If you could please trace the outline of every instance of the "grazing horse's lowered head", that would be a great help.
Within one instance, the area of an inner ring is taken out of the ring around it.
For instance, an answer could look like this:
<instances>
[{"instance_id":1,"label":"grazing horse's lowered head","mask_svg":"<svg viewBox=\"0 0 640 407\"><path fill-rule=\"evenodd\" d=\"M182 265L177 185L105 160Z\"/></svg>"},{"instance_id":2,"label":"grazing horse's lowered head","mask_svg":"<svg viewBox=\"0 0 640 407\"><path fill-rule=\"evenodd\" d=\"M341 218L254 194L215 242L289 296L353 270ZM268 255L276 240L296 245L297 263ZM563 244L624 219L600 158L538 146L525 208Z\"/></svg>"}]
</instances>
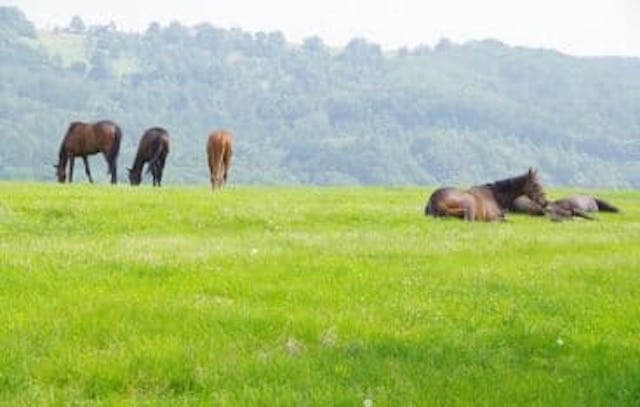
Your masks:
<instances>
[{"instance_id":1,"label":"grazing horse's lowered head","mask_svg":"<svg viewBox=\"0 0 640 407\"><path fill-rule=\"evenodd\" d=\"M56 176L59 183L65 183L66 181L66 172L64 167L60 164L53 164L54 168L56 168Z\"/></svg>"},{"instance_id":2,"label":"grazing horse's lowered head","mask_svg":"<svg viewBox=\"0 0 640 407\"><path fill-rule=\"evenodd\" d=\"M512 206L514 200L521 195L525 195L542 207L546 207L548 203L536 170L530 168L525 174L510 178L472 187L466 190L454 188L440 188L432 193L425 208L425 215L440 216L451 216L463 218L469 221L474 221L478 220L485 221L502 220L506 211Z\"/></svg>"}]
</instances>

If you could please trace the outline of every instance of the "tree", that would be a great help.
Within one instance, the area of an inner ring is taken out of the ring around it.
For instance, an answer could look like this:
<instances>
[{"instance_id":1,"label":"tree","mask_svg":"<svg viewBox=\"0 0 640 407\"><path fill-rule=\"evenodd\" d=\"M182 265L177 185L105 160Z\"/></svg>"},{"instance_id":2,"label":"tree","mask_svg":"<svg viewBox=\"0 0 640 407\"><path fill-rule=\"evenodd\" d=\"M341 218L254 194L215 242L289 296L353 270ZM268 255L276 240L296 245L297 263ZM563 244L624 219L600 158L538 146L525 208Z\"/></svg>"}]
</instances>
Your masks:
<instances>
[{"instance_id":1,"label":"tree","mask_svg":"<svg viewBox=\"0 0 640 407\"><path fill-rule=\"evenodd\" d=\"M86 27L83 21L79 16L75 15L76 16L73 16L67 30L68 32L76 34L84 33L86 29Z\"/></svg>"},{"instance_id":2,"label":"tree","mask_svg":"<svg viewBox=\"0 0 640 407\"><path fill-rule=\"evenodd\" d=\"M113 74L108 55L102 50L97 50L93 56L90 61L91 65L91 69L89 73L89 78L96 80L107 80L112 78Z\"/></svg>"},{"instance_id":3,"label":"tree","mask_svg":"<svg viewBox=\"0 0 640 407\"><path fill-rule=\"evenodd\" d=\"M312 55L327 55L328 51L323 41L320 37L316 36L311 36L313 37L308 37L303 40L302 50L306 53Z\"/></svg>"},{"instance_id":4,"label":"tree","mask_svg":"<svg viewBox=\"0 0 640 407\"><path fill-rule=\"evenodd\" d=\"M10 35L10 33L20 36L31 38L36 38L36 31L34 25L29 21L21 10L15 7L0 7L0 36Z\"/></svg>"},{"instance_id":5,"label":"tree","mask_svg":"<svg viewBox=\"0 0 640 407\"><path fill-rule=\"evenodd\" d=\"M367 63L382 57L381 47L377 44L368 42L365 38L354 38L346 45L344 52L344 56L349 60L356 62L360 62Z\"/></svg>"}]
</instances>

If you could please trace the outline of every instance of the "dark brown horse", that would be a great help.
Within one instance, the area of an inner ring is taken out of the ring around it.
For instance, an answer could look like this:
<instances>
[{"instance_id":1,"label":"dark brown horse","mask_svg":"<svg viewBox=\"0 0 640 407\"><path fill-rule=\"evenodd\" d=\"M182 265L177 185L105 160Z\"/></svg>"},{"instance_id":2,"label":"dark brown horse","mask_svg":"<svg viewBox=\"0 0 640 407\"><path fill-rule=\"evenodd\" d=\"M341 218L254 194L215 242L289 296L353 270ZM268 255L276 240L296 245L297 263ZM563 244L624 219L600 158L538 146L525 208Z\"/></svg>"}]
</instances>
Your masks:
<instances>
[{"instance_id":1,"label":"dark brown horse","mask_svg":"<svg viewBox=\"0 0 640 407\"><path fill-rule=\"evenodd\" d=\"M504 215L515 199L521 195L525 195L544 208L547 204L543 189L538 179L537 171L530 169L523 175L478 186L474 186L467 190L447 187L438 189L432 193L425 208L425 215L440 216L450 216L459 217L469 221L485 221L504 220Z\"/></svg>"},{"instance_id":2,"label":"dark brown horse","mask_svg":"<svg viewBox=\"0 0 640 407\"><path fill-rule=\"evenodd\" d=\"M59 162L55 165L58 182L65 183L67 176L66 172L67 162L69 163L69 174L68 179L71 183L73 179L74 160L77 156L83 159L86 174L90 182L93 182L87 159L87 156L99 153L103 154L107 162L112 184L117 183L117 173L116 162L119 151L122 134L120 127L112 121L105 120L96 123L72 122L67 131L60 147L59 154Z\"/></svg>"},{"instance_id":3,"label":"dark brown horse","mask_svg":"<svg viewBox=\"0 0 640 407\"><path fill-rule=\"evenodd\" d=\"M143 166L147 162L147 172L151 172L153 179L153 186L161 187L161 182L166 159L169 152L169 134L165 129L158 127L154 127L145 131L140 141L137 153L133 164L133 168L129 168L129 178L131 185L139 185L141 182Z\"/></svg>"},{"instance_id":4,"label":"dark brown horse","mask_svg":"<svg viewBox=\"0 0 640 407\"><path fill-rule=\"evenodd\" d=\"M596 219L588 213L601 211L606 212L619 212L618 208L605 201L593 196L579 195L576 195L565 198L556 200L548 204L545 209L525 196L518 197L514 202L510 210L516 212L537 216L549 214L552 220L559 221L571 218L575 216L591 220Z\"/></svg>"},{"instance_id":5,"label":"dark brown horse","mask_svg":"<svg viewBox=\"0 0 640 407\"><path fill-rule=\"evenodd\" d=\"M211 133L208 138L207 147L207 153L212 189L221 188L226 183L231 164L233 152L233 138L231 133L226 130L218 130Z\"/></svg>"}]
</instances>

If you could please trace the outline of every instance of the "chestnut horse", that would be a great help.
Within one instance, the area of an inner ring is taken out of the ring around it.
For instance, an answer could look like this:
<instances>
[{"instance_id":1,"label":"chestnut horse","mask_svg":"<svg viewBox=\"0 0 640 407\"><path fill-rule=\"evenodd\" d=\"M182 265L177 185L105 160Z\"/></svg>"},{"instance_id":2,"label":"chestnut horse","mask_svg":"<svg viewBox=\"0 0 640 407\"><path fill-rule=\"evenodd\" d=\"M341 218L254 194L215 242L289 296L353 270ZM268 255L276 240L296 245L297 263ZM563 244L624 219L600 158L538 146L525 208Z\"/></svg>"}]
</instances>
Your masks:
<instances>
[{"instance_id":1,"label":"chestnut horse","mask_svg":"<svg viewBox=\"0 0 640 407\"><path fill-rule=\"evenodd\" d=\"M212 189L221 188L226 183L231 164L233 152L233 138L231 133L226 130L218 130L211 133L208 138L207 147L207 153Z\"/></svg>"},{"instance_id":2,"label":"chestnut horse","mask_svg":"<svg viewBox=\"0 0 640 407\"><path fill-rule=\"evenodd\" d=\"M140 141L136 156L133 164L133 168L128 168L129 178L131 185L139 185L141 182L143 166L147 162L147 172L151 172L153 179L153 186L161 187L161 182L166 159L169 152L169 134L165 129L158 127L154 127L145 131Z\"/></svg>"},{"instance_id":3,"label":"chestnut horse","mask_svg":"<svg viewBox=\"0 0 640 407\"><path fill-rule=\"evenodd\" d=\"M108 165L108 171L111 175L111 184L117 183L117 175L116 162L119 151L122 134L120 127L112 121L105 120L96 123L72 122L69 127L61 144L59 152L59 163L53 166L57 169L56 174L59 182L64 183L67 177L66 171L67 163L69 161L69 174L68 178L69 182L73 182L74 159L80 156L83 160L86 174L90 182L93 183L91 174L87 159L87 156L99 153L103 153Z\"/></svg>"},{"instance_id":4,"label":"chestnut horse","mask_svg":"<svg viewBox=\"0 0 640 407\"><path fill-rule=\"evenodd\" d=\"M425 215L440 216L450 216L459 217L469 221L485 221L504 220L504 214L519 195L525 195L544 208L547 204L542 186L539 182L536 170L530 169L523 175L486 184L472 187L466 190L448 187L438 189L432 193L425 208Z\"/></svg>"}]
</instances>

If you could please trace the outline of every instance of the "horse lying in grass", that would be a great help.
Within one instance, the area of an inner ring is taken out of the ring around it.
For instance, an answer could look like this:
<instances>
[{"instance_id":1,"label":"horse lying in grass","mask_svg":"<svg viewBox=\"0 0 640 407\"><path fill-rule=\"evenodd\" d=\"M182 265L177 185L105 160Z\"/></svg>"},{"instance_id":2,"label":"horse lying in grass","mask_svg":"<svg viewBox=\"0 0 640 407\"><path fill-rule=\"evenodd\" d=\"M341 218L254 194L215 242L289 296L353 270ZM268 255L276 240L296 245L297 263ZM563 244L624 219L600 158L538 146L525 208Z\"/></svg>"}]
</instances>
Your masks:
<instances>
[{"instance_id":1,"label":"horse lying in grass","mask_svg":"<svg viewBox=\"0 0 640 407\"><path fill-rule=\"evenodd\" d=\"M108 171L111 176L111 184L117 183L117 173L116 162L119 151L122 134L120 127L112 121L105 120L94 123L86 123L77 121L71 123L64 137L59 150L59 159L58 164L54 165L56 169L56 174L59 182L64 183L67 179L66 167L69 162L68 182L73 182L74 161L76 157L81 157L84 163L86 175L91 183L93 182L87 158L87 156L99 153L103 153L108 165Z\"/></svg>"},{"instance_id":2,"label":"horse lying in grass","mask_svg":"<svg viewBox=\"0 0 640 407\"><path fill-rule=\"evenodd\" d=\"M146 130L140 141L137 153L132 168L128 168L129 174L129 178L131 185L139 185L141 182L143 166L147 163L147 172L151 172L153 179L153 186L161 187L161 182L166 159L169 152L169 134L164 128L157 127Z\"/></svg>"},{"instance_id":3,"label":"horse lying in grass","mask_svg":"<svg viewBox=\"0 0 640 407\"><path fill-rule=\"evenodd\" d=\"M510 208L512 212L528 214L534 216L542 216L547 214L555 221L559 221L571 218L575 216L584 218L590 220L596 219L588 213L599 212L611 212L616 213L620 210L613 205L597 197L584 195L576 195L561 199L551 202L544 208L524 195L515 199Z\"/></svg>"},{"instance_id":4,"label":"horse lying in grass","mask_svg":"<svg viewBox=\"0 0 640 407\"><path fill-rule=\"evenodd\" d=\"M547 203L543 189L539 181L536 170L530 169L524 174L519 176L472 187L468 189L462 189L447 187L438 189L432 193L425 208L425 215L430 215L435 217L448 216L458 217L468 221L486 221L503 220L505 212L510 208L514 200L521 195L525 195L542 207L546 207Z\"/></svg>"}]
</instances>

